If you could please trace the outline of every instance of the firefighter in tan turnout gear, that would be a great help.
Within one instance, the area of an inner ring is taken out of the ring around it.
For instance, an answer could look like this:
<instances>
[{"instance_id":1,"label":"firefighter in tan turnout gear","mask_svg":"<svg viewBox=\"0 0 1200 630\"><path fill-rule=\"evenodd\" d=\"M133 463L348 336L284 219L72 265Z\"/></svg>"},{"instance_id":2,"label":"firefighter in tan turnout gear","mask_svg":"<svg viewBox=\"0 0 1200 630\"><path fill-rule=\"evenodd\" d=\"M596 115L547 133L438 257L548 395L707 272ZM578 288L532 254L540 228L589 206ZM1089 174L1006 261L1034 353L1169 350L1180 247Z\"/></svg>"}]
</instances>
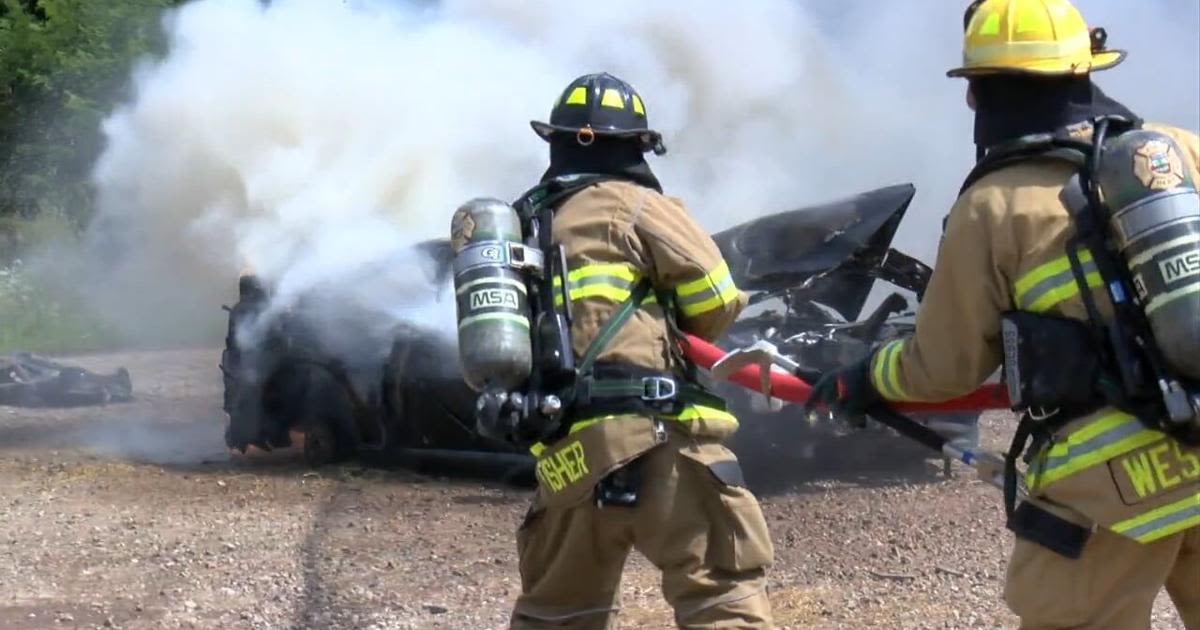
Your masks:
<instances>
[{"instance_id":1,"label":"firefighter in tan turnout gear","mask_svg":"<svg viewBox=\"0 0 1200 630\"><path fill-rule=\"evenodd\" d=\"M524 217L544 217L552 226L551 242L561 246L565 269L555 279L555 307L568 314L575 378L561 425L531 445L539 484L535 498L517 534L522 590L511 617L512 628L609 628L616 622L621 571L632 548L638 550L662 572L662 589L680 628L770 628L772 624L764 576L774 557L768 529L756 499L745 486L737 459L722 443L738 426L719 398L705 390L678 351L677 336L681 330L712 340L721 334L746 304L714 242L676 198L665 196L643 156L645 152L665 153L660 135L647 127L646 105L630 84L603 72L578 77L559 96L548 123L530 123L550 147L550 165L540 184L513 205Z\"/></svg>"},{"instance_id":2,"label":"firefighter in tan turnout gear","mask_svg":"<svg viewBox=\"0 0 1200 630\"><path fill-rule=\"evenodd\" d=\"M852 415L888 401L939 401L968 393L1001 366L1015 408L1025 408L1012 450L1006 505L1015 539L1004 597L1025 628L1132 629L1149 627L1152 602L1164 585L1189 630L1200 630L1200 427L1196 412L1200 324L1200 209L1195 192L1200 143L1196 133L1142 121L1092 84L1090 72L1118 65L1125 53L1106 49L1103 29L1091 30L1068 0L988 0L971 4L965 19L964 65L948 75L967 78L979 160L949 214L934 272L918 314L914 336L885 344L863 362L823 376L812 397ZM1024 500L1015 506L1017 455L1024 451ZM1142 348L1129 339L1157 341ZM1103 140L1103 153L1091 148Z\"/></svg>"}]
</instances>

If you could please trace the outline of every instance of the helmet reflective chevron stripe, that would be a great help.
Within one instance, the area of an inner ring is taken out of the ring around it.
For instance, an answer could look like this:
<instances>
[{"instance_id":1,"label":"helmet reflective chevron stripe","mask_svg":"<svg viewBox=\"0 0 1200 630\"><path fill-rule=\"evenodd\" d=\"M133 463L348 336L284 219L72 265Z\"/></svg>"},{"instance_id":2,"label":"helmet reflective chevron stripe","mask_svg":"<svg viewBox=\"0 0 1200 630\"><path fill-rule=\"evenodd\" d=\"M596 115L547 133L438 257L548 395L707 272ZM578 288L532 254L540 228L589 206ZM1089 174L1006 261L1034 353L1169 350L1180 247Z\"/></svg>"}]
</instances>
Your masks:
<instances>
[{"instance_id":1,"label":"helmet reflective chevron stripe","mask_svg":"<svg viewBox=\"0 0 1200 630\"><path fill-rule=\"evenodd\" d=\"M568 90L567 95L561 102L561 104L570 106L575 105L582 106L586 105L588 101L587 94L587 88L583 86L577 86Z\"/></svg>"},{"instance_id":2,"label":"helmet reflective chevron stripe","mask_svg":"<svg viewBox=\"0 0 1200 630\"><path fill-rule=\"evenodd\" d=\"M701 278L680 284L675 288L675 292L679 309L685 317L694 317L721 307L738 299L739 293L726 262L722 260Z\"/></svg>"},{"instance_id":3,"label":"helmet reflective chevron stripe","mask_svg":"<svg viewBox=\"0 0 1200 630\"><path fill-rule=\"evenodd\" d=\"M627 108L626 98L618 88L604 88L599 102L601 107L606 107L619 110L623 110ZM588 102L588 89L584 86L577 86L568 90L561 102L562 105L571 106L586 106ZM636 114L644 116L645 110L639 95L632 93L629 97L628 107Z\"/></svg>"},{"instance_id":4,"label":"helmet reflective chevron stripe","mask_svg":"<svg viewBox=\"0 0 1200 630\"><path fill-rule=\"evenodd\" d=\"M1081 14L1068 0L986 0L972 4L968 10L963 45L963 65L946 73L952 77L999 73L1016 73L1049 75L1081 74L1113 67L1124 59L1124 51L1104 49L1106 36L1103 29L1090 30Z\"/></svg>"},{"instance_id":5,"label":"helmet reflective chevron stripe","mask_svg":"<svg viewBox=\"0 0 1200 630\"><path fill-rule=\"evenodd\" d=\"M1043 313L1064 301L1079 295L1079 286L1075 279L1068 256L1064 255L1034 268L1024 274L1014 283L1013 292L1014 303L1018 309L1031 312ZM1078 252L1079 261L1089 287L1096 288L1103 286L1103 281L1090 251L1082 247Z\"/></svg>"},{"instance_id":6,"label":"helmet reflective chevron stripe","mask_svg":"<svg viewBox=\"0 0 1200 630\"><path fill-rule=\"evenodd\" d=\"M1026 481L1031 492L1046 485L1060 480L1165 438L1165 434L1145 428L1144 424L1134 416L1120 411L1111 411L1072 432L1063 440L1055 443L1035 460L1026 474Z\"/></svg>"}]
</instances>

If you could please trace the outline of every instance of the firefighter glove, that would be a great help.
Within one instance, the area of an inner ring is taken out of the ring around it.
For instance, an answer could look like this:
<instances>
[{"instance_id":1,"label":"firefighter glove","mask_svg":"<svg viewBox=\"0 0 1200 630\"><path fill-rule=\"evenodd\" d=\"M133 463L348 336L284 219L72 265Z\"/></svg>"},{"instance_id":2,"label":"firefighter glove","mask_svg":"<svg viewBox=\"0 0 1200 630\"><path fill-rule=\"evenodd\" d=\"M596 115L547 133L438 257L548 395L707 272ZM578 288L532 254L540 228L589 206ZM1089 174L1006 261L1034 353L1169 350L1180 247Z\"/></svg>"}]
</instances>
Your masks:
<instances>
[{"instance_id":1,"label":"firefighter glove","mask_svg":"<svg viewBox=\"0 0 1200 630\"><path fill-rule=\"evenodd\" d=\"M870 381L870 356L852 364L826 373L816 381L804 406L805 415L811 414L818 404L824 405L836 415L861 428L865 425L865 416L868 410L880 403L882 399Z\"/></svg>"}]
</instances>

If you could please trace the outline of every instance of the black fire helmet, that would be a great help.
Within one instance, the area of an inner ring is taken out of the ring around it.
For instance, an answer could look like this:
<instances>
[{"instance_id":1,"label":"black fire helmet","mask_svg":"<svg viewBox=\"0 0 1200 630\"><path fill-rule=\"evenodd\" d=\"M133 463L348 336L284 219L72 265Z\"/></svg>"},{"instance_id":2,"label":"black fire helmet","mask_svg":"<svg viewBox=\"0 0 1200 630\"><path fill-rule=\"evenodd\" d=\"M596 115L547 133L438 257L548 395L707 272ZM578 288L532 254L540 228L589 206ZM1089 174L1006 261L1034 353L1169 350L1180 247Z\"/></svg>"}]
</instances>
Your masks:
<instances>
[{"instance_id":1,"label":"black fire helmet","mask_svg":"<svg viewBox=\"0 0 1200 630\"><path fill-rule=\"evenodd\" d=\"M659 132L649 129L644 102L632 85L606 72L583 75L572 81L562 93L552 109L549 122L531 121L532 129L547 142L556 134L572 134L582 146L590 145L598 135L635 141L643 152L652 151L658 156L667 152Z\"/></svg>"}]
</instances>

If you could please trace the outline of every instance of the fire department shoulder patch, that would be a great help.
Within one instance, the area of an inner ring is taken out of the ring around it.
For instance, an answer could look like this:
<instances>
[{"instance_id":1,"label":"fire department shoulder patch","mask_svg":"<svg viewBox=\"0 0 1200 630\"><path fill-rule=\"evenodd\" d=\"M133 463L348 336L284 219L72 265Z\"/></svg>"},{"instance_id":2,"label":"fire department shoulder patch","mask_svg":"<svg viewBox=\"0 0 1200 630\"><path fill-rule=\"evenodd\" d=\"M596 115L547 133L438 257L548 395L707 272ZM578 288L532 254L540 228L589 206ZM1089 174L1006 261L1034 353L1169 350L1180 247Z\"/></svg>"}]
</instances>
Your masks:
<instances>
[{"instance_id":1,"label":"fire department shoulder patch","mask_svg":"<svg viewBox=\"0 0 1200 630\"><path fill-rule=\"evenodd\" d=\"M1148 188L1154 190L1167 190L1180 184L1184 181L1182 160L1171 144L1160 140L1151 140L1141 145L1134 153L1134 171L1139 180Z\"/></svg>"}]
</instances>

